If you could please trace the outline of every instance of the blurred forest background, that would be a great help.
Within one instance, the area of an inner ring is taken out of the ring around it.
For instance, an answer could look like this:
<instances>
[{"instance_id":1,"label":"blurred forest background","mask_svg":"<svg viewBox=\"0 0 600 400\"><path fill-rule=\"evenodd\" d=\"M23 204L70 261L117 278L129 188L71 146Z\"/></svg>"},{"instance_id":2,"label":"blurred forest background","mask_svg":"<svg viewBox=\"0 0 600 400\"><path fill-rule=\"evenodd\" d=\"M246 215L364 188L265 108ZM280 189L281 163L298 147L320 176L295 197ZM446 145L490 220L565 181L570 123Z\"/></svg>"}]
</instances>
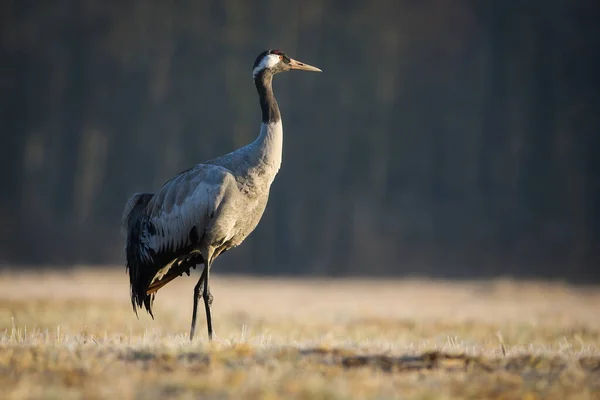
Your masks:
<instances>
[{"instance_id":1,"label":"blurred forest background","mask_svg":"<svg viewBox=\"0 0 600 400\"><path fill-rule=\"evenodd\" d=\"M597 0L527 2L447 0L414 1L305 0L205 1L5 0L0 7L0 89L2 184L0 203L0 262L6 266L123 263L123 238L119 231L122 208L135 191L155 191L171 176L195 164L247 144L259 133L260 111L250 69L258 52L278 47L297 59L323 68L324 74L290 73L276 77L274 85L284 120L284 161L262 223L243 245L219 259L218 271L258 274L484 276L501 275L558 277L576 280L600 280L600 15Z\"/></svg>"}]
</instances>

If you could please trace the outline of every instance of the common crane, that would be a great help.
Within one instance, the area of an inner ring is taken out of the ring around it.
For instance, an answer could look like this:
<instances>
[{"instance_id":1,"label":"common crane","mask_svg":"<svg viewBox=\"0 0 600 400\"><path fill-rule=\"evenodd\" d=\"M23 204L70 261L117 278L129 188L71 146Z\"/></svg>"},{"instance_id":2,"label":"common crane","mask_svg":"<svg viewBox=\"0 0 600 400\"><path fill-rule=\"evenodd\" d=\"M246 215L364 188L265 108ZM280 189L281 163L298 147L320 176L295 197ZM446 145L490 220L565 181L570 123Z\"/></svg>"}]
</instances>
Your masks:
<instances>
[{"instance_id":1,"label":"common crane","mask_svg":"<svg viewBox=\"0 0 600 400\"><path fill-rule=\"evenodd\" d=\"M190 341L194 336L197 311L200 295L204 301L209 341L213 338L211 307L213 300L210 290L209 277L212 264L220 254L240 244L257 226L266 207L270 187L281 165L282 155L283 131L280 111L273 93L272 80L275 74L291 70L322 71L315 67L290 58L281 50L267 50L258 55L253 66L253 77L258 93L263 117L259 135L253 142L228 154L199 164L179 174L167 182L155 193L137 193L130 197L123 212L122 224L126 237L126 267L129 273L131 302L135 313L144 306L153 319L152 307L157 291L175 278L203 263L204 268L194 289L193 311L190 332Z\"/></svg>"}]
</instances>

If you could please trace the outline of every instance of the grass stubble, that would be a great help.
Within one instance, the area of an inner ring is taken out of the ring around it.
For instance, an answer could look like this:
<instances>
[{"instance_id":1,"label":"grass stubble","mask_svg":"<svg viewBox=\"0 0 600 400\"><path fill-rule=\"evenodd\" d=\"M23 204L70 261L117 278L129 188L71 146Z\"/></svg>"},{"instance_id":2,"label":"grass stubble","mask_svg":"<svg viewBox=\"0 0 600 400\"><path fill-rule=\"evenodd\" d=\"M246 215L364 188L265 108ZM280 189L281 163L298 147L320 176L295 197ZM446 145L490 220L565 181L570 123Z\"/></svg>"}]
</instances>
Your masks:
<instances>
[{"instance_id":1,"label":"grass stubble","mask_svg":"<svg viewBox=\"0 0 600 400\"><path fill-rule=\"evenodd\" d=\"M4 272L0 277L0 397L4 399L196 399L290 398L309 399L460 399L464 398L525 399L600 399L600 287L577 287L561 283L519 282L508 280L461 282L414 280L295 280L216 276L212 288L215 298L213 313L218 342L208 343L203 322L193 343L187 339L192 303L192 289L197 279L178 279L160 291L155 302L155 321L142 312L137 320L129 303L127 277L120 268L93 269L79 268L63 274L48 272L26 273Z\"/></svg>"}]
</instances>

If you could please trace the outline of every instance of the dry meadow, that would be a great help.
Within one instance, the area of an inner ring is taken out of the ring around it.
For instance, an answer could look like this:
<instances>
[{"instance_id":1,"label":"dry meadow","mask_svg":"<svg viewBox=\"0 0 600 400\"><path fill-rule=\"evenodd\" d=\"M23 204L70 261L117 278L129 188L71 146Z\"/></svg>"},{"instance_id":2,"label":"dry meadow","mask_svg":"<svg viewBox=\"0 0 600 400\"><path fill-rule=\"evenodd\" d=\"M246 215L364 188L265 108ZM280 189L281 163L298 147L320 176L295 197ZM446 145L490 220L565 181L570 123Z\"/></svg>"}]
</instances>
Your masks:
<instances>
[{"instance_id":1,"label":"dry meadow","mask_svg":"<svg viewBox=\"0 0 600 400\"><path fill-rule=\"evenodd\" d=\"M501 399L600 399L600 287L576 287L561 283L519 282L508 280L460 282L417 280L296 280L219 276L217 270L212 283L214 324L219 341L207 343L204 314L200 314L197 337L191 344L187 338L192 308L192 290L198 276L179 278L157 293L154 321L144 311L136 318L128 299L128 278L123 268L90 269L78 268L66 273L45 272L29 273L4 272L0 276L0 390L2 399L240 399L249 398L272 399L464 399L496 398Z\"/></svg>"}]
</instances>

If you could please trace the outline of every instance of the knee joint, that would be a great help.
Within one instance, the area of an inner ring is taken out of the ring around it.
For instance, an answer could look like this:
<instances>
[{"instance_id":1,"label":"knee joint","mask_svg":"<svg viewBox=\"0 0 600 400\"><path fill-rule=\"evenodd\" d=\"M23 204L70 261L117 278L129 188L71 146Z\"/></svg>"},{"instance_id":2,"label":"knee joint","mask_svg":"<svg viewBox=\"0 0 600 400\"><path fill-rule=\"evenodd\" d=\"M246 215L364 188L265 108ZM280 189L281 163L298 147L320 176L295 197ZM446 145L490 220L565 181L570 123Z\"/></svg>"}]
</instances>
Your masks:
<instances>
[{"instance_id":1,"label":"knee joint","mask_svg":"<svg viewBox=\"0 0 600 400\"><path fill-rule=\"evenodd\" d=\"M202 295L204 300L210 305L212 305L213 301L213 297L211 293L209 292L207 293Z\"/></svg>"}]
</instances>

